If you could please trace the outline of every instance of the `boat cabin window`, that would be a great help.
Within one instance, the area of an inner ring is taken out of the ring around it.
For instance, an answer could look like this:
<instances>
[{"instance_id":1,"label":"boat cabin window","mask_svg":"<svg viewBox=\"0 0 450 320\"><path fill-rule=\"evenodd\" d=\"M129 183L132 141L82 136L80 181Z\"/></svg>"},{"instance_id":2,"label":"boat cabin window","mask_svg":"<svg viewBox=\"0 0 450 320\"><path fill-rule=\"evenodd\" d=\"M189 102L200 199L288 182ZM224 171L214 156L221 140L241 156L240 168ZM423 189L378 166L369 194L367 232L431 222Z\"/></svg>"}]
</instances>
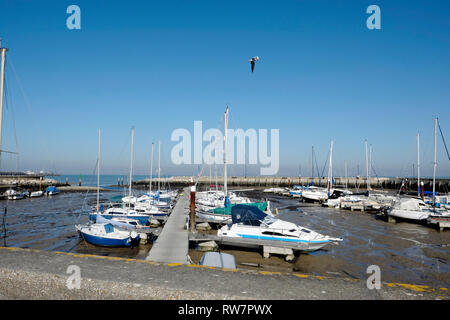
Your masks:
<instances>
[{"instance_id":1,"label":"boat cabin window","mask_svg":"<svg viewBox=\"0 0 450 320\"><path fill-rule=\"evenodd\" d=\"M306 233L310 233L310 231L306 229L301 229L301 231Z\"/></svg>"},{"instance_id":2,"label":"boat cabin window","mask_svg":"<svg viewBox=\"0 0 450 320\"><path fill-rule=\"evenodd\" d=\"M270 231L266 231L262 232L263 235L267 235L280 236L285 236L284 234L276 232Z\"/></svg>"}]
</instances>

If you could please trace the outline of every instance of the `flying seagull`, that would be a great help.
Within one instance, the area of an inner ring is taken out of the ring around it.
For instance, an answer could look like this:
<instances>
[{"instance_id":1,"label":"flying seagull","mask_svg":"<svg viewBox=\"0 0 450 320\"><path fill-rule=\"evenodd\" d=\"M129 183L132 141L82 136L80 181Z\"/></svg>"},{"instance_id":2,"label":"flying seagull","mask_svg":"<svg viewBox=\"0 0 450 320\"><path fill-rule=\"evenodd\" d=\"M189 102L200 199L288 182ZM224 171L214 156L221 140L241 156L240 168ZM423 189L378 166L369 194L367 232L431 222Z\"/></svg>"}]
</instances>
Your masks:
<instances>
[{"instance_id":1,"label":"flying seagull","mask_svg":"<svg viewBox=\"0 0 450 320\"><path fill-rule=\"evenodd\" d=\"M252 72L254 71L255 63L255 62L259 60L259 58L260 57L256 56L254 57L250 59L249 60L250 64L251 62L251 68Z\"/></svg>"}]
</instances>

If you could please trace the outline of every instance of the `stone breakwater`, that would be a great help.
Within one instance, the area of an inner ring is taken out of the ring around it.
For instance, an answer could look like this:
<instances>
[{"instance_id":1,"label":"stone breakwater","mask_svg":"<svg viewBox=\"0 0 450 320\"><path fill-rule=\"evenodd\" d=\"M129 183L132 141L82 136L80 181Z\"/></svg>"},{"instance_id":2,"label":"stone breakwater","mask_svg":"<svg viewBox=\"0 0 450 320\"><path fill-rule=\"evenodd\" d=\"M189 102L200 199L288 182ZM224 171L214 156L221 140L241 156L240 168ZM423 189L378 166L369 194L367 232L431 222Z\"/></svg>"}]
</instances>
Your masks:
<instances>
[{"instance_id":1,"label":"stone breakwater","mask_svg":"<svg viewBox=\"0 0 450 320\"><path fill-rule=\"evenodd\" d=\"M53 179L47 179L43 178L42 180L36 177L12 177L0 177L0 192L4 193L3 192L10 188L26 189L30 191L44 189L49 186L66 186L66 184Z\"/></svg>"},{"instance_id":2,"label":"stone breakwater","mask_svg":"<svg viewBox=\"0 0 450 320\"><path fill-rule=\"evenodd\" d=\"M310 185L312 181L316 186L327 186L327 178L292 177L275 177L267 176L245 177L229 176L227 182L228 186L257 187L291 187L295 185ZM391 190L400 190L403 183L408 191L414 191L418 190L417 182L417 178L394 178L384 177L368 179L351 177L347 178L339 177L334 177L334 186L353 188L356 189L366 189L368 180L371 188ZM188 176L175 176L168 178L161 178L161 185L182 186L189 186L192 177ZM436 180L436 191L442 193L450 193L450 179L440 178ZM199 183L203 185L212 183L215 184L216 179L205 176L199 178ZM423 180L425 191L432 191L433 179L425 178ZM144 180L136 181L136 185L144 186L149 184L149 178ZM219 185L223 185L223 177L218 177L217 182ZM154 178L151 183L158 185L158 178Z\"/></svg>"}]
</instances>

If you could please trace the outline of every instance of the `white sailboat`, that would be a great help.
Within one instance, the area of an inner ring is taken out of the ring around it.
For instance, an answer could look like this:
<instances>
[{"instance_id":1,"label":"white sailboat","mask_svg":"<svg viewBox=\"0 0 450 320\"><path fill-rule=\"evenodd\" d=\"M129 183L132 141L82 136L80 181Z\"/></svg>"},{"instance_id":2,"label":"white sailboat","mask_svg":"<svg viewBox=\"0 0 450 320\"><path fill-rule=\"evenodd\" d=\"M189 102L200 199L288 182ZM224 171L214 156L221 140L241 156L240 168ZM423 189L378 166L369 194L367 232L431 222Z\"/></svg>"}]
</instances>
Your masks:
<instances>
[{"instance_id":1,"label":"white sailboat","mask_svg":"<svg viewBox=\"0 0 450 320\"><path fill-rule=\"evenodd\" d=\"M224 115L224 159L224 175L223 198L219 197L219 201L213 198L213 202L208 204L212 204L212 206L208 205L203 205L197 204L196 216L207 221L220 223L231 219L231 209L236 203L243 202L252 206L256 206L264 211L268 211L270 214L270 208L267 202L259 202L253 203L246 199L237 197L238 196L233 195L235 203L230 202L230 192L228 191L227 180L227 139L228 131L229 109L227 106ZM217 195L220 194L216 191L208 194L213 194Z\"/></svg>"},{"instance_id":2,"label":"white sailboat","mask_svg":"<svg viewBox=\"0 0 450 320\"><path fill-rule=\"evenodd\" d=\"M319 202L321 203L327 200L329 196L333 193L332 185L333 185L332 163L333 141L331 139L330 146L330 153L327 184L327 188L324 188L311 186L304 190L303 189L302 196L303 200L307 202Z\"/></svg>"},{"instance_id":3,"label":"white sailboat","mask_svg":"<svg viewBox=\"0 0 450 320\"><path fill-rule=\"evenodd\" d=\"M100 146L101 130L99 130L98 145L97 174L97 211L93 214L95 217L95 223L89 223L84 225L76 224L75 228L83 239L92 244L100 246L112 247L127 246L132 246L138 243L140 236L135 230L124 230L118 227L119 222L105 219L100 212L99 195L100 173Z\"/></svg>"},{"instance_id":4,"label":"white sailboat","mask_svg":"<svg viewBox=\"0 0 450 320\"><path fill-rule=\"evenodd\" d=\"M433 187L433 212L429 216L427 220L428 224L436 224L441 232L445 228L450 227L450 205L448 205L448 198L446 197L440 197L439 202L446 202L447 204L443 204L439 203L439 209L437 206L437 198L435 190L436 169L437 165L436 157L437 151L437 134L438 118L435 118L435 129L434 152Z\"/></svg>"},{"instance_id":5,"label":"white sailboat","mask_svg":"<svg viewBox=\"0 0 450 320\"><path fill-rule=\"evenodd\" d=\"M97 215L101 215L103 217L107 219L118 218L124 218L124 217L133 219L138 220L140 224L145 225L149 222L149 215L144 213L137 212L131 208L130 202L126 208L126 206L122 208L113 207L103 211L99 210L102 209L98 206L96 212L90 213L90 219L96 222ZM130 168L129 187L129 193L128 197L132 198L131 197L132 187L133 160L134 146L134 127L132 127L131 132Z\"/></svg>"},{"instance_id":6,"label":"white sailboat","mask_svg":"<svg viewBox=\"0 0 450 320\"><path fill-rule=\"evenodd\" d=\"M415 221L426 221L432 214L437 212L435 204L435 196L436 198L435 186L436 168L437 164L436 159L437 137L437 118L435 118L434 139L434 152L433 175L433 202L432 206L427 205L422 199L418 198L399 198L395 202L393 206L387 211L388 218L393 219L400 218ZM440 215L443 213L441 211Z\"/></svg>"}]
</instances>

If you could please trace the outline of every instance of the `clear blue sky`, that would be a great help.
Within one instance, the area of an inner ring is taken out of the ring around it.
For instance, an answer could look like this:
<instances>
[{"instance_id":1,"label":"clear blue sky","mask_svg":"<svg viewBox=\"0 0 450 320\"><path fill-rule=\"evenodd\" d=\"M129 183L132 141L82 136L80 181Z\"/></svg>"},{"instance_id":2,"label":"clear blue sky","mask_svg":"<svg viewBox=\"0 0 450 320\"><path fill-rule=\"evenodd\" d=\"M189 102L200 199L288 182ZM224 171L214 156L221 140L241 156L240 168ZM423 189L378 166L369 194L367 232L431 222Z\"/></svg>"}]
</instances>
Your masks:
<instances>
[{"instance_id":1,"label":"clear blue sky","mask_svg":"<svg viewBox=\"0 0 450 320\"><path fill-rule=\"evenodd\" d=\"M193 120L203 120L205 128L217 128L227 104L231 110L230 128L280 128L280 175L299 175L311 175L311 146L315 147L320 172L327 156L330 140L334 139L334 170L337 175L344 175L344 159L348 162L349 174L363 173L365 162L364 139L373 145L373 166L379 176L411 175L416 158L416 133L421 133L421 158L423 175L432 175L433 137L433 117L438 116L448 144L450 137L450 1L165 1L43 1L3 0L0 5L0 36L8 49L7 80L10 109L4 111L3 146L5 150L16 150L16 134L20 156L3 155L3 169L51 169L63 173L92 173L95 168L98 128L102 129L102 172L107 173L126 173L128 169L131 125L136 127L135 152L135 174L148 173L151 143L161 139L163 172L167 174L197 173L197 166L178 168L170 163L171 133L176 128L193 129ZM68 30L66 7L76 3L81 9L81 30ZM381 9L381 30L368 30L366 7L376 3ZM438 150L438 176L450 176L450 165L439 137ZM25 103L10 62L18 74L31 106ZM252 75L248 59L256 54L261 58ZM243 174L243 168L235 166L230 174ZM248 174L257 173L256 168L248 168Z\"/></svg>"}]
</instances>

